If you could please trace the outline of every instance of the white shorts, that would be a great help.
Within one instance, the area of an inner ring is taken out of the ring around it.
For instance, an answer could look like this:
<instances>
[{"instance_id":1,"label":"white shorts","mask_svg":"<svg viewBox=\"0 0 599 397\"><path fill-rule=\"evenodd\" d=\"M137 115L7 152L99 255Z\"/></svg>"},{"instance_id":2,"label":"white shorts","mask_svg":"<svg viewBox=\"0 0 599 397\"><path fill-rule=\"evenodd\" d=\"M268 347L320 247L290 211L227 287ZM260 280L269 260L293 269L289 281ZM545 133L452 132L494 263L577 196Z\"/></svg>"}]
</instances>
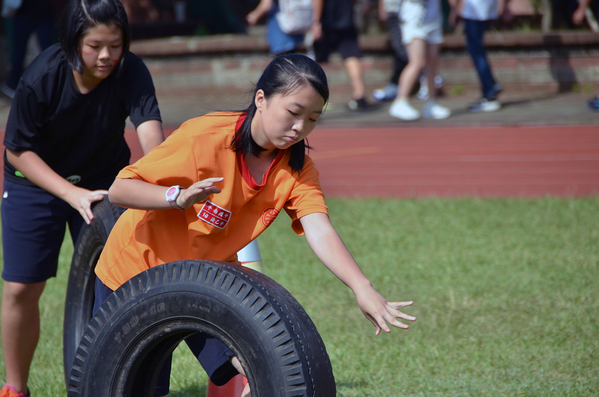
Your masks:
<instances>
[{"instance_id":1,"label":"white shorts","mask_svg":"<svg viewBox=\"0 0 599 397\"><path fill-rule=\"evenodd\" d=\"M415 0L402 0L400 15L401 21L402 40L404 44L408 44L415 38L425 39L429 44L441 44L443 41L442 18L440 12L435 15L427 15L427 11L426 2Z\"/></svg>"}]
</instances>

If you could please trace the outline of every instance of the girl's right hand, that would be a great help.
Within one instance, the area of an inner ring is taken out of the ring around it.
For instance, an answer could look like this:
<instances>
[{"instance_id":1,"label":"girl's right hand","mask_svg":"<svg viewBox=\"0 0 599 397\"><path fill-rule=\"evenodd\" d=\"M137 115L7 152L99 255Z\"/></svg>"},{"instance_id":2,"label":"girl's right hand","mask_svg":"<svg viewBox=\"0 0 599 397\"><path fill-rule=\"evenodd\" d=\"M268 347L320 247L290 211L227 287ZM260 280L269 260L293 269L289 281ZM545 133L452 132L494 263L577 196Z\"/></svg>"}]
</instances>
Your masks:
<instances>
[{"instance_id":1,"label":"girl's right hand","mask_svg":"<svg viewBox=\"0 0 599 397\"><path fill-rule=\"evenodd\" d=\"M220 193L222 190L213 184L221 182L225 179L222 177L215 177L213 178L209 178L195 183L189 187L181 190L181 192L175 201L178 206L183 209L187 209L199 202L203 201L211 195Z\"/></svg>"}]
</instances>

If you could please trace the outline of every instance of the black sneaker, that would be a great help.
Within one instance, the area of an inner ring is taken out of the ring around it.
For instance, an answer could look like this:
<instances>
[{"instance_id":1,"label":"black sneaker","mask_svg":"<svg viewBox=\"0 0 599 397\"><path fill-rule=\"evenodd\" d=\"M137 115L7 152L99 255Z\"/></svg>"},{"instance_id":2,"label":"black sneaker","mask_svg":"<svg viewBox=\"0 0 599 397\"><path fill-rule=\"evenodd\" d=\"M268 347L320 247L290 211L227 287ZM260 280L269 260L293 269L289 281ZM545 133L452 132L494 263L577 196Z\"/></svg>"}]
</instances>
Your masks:
<instances>
[{"instance_id":1,"label":"black sneaker","mask_svg":"<svg viewBox=\"0 0 599 397\"><path fill-rule=\"evenodd\" d=\"M348 108L353 111L364 111L373 110L378 107L377 106L373 104L368 103L365 98L361 98L356 100L353 99L348 102Z\"/></svg>"},{"instance_id":2,"label":"black sneaker","mask_svg":"<svg viewBox=\"0 0 599 397\"><path fill-rule=\"evenodd\" d=\"M468 107L468 110L472 112L493 112L499 110L502 104L495 99L488 99L483 97L479 101L472 105Z\"/></svg>"}]
</instances>

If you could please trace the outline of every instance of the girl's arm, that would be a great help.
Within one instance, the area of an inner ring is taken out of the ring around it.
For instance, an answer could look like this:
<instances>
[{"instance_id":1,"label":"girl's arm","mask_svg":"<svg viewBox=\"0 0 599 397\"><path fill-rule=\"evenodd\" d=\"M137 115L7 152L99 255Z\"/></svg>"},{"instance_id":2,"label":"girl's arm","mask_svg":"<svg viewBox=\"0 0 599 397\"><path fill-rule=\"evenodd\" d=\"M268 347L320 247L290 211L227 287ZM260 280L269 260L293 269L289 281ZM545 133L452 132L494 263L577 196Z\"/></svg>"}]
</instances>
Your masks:
<instances>
[{"instance_id":1,"label":"girl's arm","mask_svg":"<svg viewBox=\"0 0 599 397\"><path fill-rule=\"evenodd\" d=\"M319 41L322 37L322 31L321 20L323 8L323 0L313 0L312 3L313 7L311 31L313 35L314 41Z\"/></svg>"},{"instance_id":2,"label":"girl's arm","mask_svg":"<svg viewBox=\"0 0 599 397\"><path fill-rule=\"evenodd\" d=\"M172 209L171 205L166 200L166 192L170 187L161 186L140 180L134 179L117 178L109 189L109 197L111 202L116 205L129 208L148 210L153 210ZM209 178L195 183L187 188L182 188L180 193L175 202L178 207L182 209L190 208L193 204L205 200L209 195L220 193L221 189L215 186L215 184L223 181L222 177Z\"/></svg>"},{"instance_id":3,"label":"girl's arm","mask_svg":"<svg viewBox=\"0 0 599 397\"><path fill-rule=\"evenodd\" d=\"M151 150L155 147L159 145L164 141L164 137L162 125L162 122L158 120L148 120L139 125L136 129L138 136L144 155L145 155Z\"/></svg>"},{"instance_id":4,"label":"girl's arm","mask_svg":"<svg viewBox=\"0 0 599 397\"><path fill-rule=\"evenodd\" d=\"M65 201L79 212L88 225L94 217L91 208L91 204L96 201L102 200L104 195L109 192L105 190L100 190L92 191L73 185L54 171L34 151L23 151L17 152L7 149L6 155L9 162L27 178L28 180L57 197Z\"/></svg>"},{"instance_id":5,"label":"girl's arm","mask_svg":"<svg viewBox=\"0 0 599 397\"><path fill-rule=\"evenodd\" d=\"M264 15L272 8L273 0L261 0L256 8L252 11L246 16L246 20L250 26L254 26L258 22L260 18Z\"/></svg>"},{"instance_id":6,"label":"girl's arm","mask_svg":"<svg viewBox=\"0 0 599 397\"><path fill-rule=\"evenodd\" d=\"M415 317L407 315L396 309L409 306L414 302L389 302L377 292L362 271L330 222L329 217L323 213L313 213L300 218L308 243L314 252L327 268L353 291L356 296L359 305L364 315L372 322L376 329L376 335L380 334L381 329L387 332L391 332L386 322L396 327L406 329L410 327L397 320L399 318L404 320L415 321Z\"/></svg>"}]
</instances>

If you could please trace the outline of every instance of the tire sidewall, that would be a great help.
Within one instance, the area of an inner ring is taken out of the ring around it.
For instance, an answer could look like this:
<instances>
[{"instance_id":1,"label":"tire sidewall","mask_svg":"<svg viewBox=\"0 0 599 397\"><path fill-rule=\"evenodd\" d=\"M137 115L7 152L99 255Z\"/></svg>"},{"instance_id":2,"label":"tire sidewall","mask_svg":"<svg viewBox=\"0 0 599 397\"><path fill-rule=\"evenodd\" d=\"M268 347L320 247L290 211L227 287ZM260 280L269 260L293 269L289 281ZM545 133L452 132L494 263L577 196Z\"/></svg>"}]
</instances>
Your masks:
<instances>
[{"instance_id":1,"label":"tire sidewall","mask_svg":"<svg viewBox=\"0 0 599 397\"><path fill-rule=\"evenodd\" d=\"M272 279L251 270L219 262L197 261L179 261L152 268L128 281L110 296L90 322L76 354L69 382L69 396L104 397L117 395L134 397L149 393L151 389L140 391L140 387L153 387L154 377L156 368L183 338L195 332L205 332L220 339L237 355L247 372L253 396L335 396L335 385L330 362L323 343L312 322L295 299ZM174 346L165 346L166 340Z\"/></svg>"},{"instance_id":2,"label":"tire sidewall","mask_svg":"<svg viewBox=\"0 0 599 397\"><path fill-rule=\"evenodd\" d=\"M111 204L106 195L103 200L96 203L93 208L94 219L90 225L85 225L81 231L75 245L66 290L63 336L63 361L65 377L67 382L77 348L89 321L92 317L92 313L94 301L95 268L97 261L109 235L116 222L125 209Z\"/></svg>"}]
</instances>

